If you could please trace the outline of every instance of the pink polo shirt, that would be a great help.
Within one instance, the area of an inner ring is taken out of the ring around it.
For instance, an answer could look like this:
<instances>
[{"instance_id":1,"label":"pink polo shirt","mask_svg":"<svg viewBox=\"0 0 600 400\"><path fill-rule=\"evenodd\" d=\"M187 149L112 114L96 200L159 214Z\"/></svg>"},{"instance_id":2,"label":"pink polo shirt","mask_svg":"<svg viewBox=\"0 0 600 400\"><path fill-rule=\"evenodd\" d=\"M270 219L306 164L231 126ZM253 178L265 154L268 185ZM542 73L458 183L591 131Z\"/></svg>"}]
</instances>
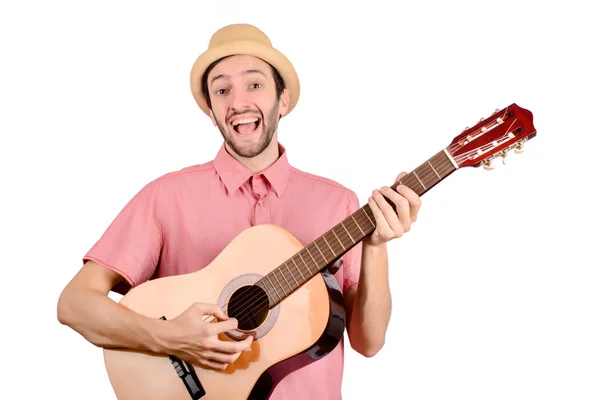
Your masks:
<instances>
[{"instance_id":1,"label":"pink polo shirt","mask_svg":"<svg viewBox=\"0 0 600 400\"><path fill-rule=\"evenodd\" d=\"M101 237L84 257L84 261L93 260L119 273L126 279L112 290L124 295L129 289L150 279L193 272L205 267L243 230L258 224L273 224L283 227L296 237L303 245L307 245L359 208L356 194L335 181L298 170L288 163L286 149L279 143L280 158L262 173L254 175L228 153L223 144L213 161L166 174L147 184L130 200ZM277 387L273 395L272 400L287 399L340 399L343 368L343 340L327 357L288 375ZM335 276L344 294L358 282L361 257L360 243L342 257L344 264Z\"/></svg>"}]
</instances>

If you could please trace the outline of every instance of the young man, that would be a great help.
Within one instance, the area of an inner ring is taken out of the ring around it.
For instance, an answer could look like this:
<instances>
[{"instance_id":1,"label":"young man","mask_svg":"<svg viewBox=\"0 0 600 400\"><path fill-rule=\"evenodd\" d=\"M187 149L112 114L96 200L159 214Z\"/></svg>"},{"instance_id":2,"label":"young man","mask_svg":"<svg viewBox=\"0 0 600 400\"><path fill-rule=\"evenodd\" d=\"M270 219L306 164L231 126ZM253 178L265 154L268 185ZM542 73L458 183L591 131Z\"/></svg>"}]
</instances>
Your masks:
<instances>
[{"instance_id":1,"label":"young man","mask_svg":"<svg viewBox=\"0 0 600 400\"><path fill-rule=\"evenodd\" d=\"M119 306L106 296L112 290L124 294L131 288L153 278L193 272L208 265L237 234L253 225L267 223L282 226L306 245L359 208L358 199L354 192L331 180L303 172L289 165L285 149L278 141L278 120L293 111L299 96L299 80L293 67L285 56L273 48L264 33L249 24L225 26L214 34L207 50L196 60L191 73L191 87L195 100L220 131L224 142L214 160L164 175L143 187L124 208L99 240L84 257L84 266L63 291L58 304L58 318L96 346L107 348L125 348L173 355L196 364L223 369L251 345L251 338L240 342L222 342L215 333L237 328L237 323L214 304L195 304L170 321L151 320ZM410 230L420 208L420 198L406 186L399 186L396 192L387 187L374 191L368 202L376 220L377 230L343 256L343 266L335 275L343 293L348 320L347 333L352 348L366 357L374 356L383 346L391 310L386 243ZM343 341L326 357L287 376L276 388L272 399L340 399L343 365ZM210 331L199 316L212 313L221 320ZM395 202L397 212L385 201L384 196Z\"/></svg>"}]
</instances>

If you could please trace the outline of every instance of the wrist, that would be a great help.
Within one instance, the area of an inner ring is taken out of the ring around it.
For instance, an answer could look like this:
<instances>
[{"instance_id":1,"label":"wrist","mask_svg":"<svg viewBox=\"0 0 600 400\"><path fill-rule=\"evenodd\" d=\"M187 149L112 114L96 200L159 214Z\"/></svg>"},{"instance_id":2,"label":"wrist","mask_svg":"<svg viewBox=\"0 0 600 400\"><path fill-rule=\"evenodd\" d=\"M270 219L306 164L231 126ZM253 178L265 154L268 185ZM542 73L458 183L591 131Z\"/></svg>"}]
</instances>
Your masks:
<instances>
[{"instance_id":1,"label":"wrist","mask_svg":"<svg viewBox=\"0 0 600 400\"><path fill-rule=\"evenodd\" d=\"M141 321L141 326L143 334L142 339L144 346L151 352L159 354L167 354L168 350L169 329L168 328L169 322L167 321L148 318Z\"/></svg>"},{"instance_id":2,"label":"wrist","mask_svg":"<svg viewBox=\"0 0 600 400\"><path fill-rule=\"evenodd\" d=\"M375 250L382 250L386 248L388 243L384 242L375 242L373 241L371 235L363 240L363 248L365 248Z\"/></svg>"}]
</instances>

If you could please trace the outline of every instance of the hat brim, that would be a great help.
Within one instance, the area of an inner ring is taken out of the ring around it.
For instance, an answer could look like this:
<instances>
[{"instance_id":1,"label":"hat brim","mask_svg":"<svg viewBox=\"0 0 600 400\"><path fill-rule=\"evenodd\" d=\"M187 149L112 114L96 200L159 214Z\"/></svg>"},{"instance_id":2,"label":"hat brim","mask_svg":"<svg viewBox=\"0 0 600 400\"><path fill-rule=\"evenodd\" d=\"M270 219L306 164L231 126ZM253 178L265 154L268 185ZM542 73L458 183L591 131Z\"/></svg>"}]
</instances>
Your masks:
<instances>
[{"instance_id":1,"label":"hat brim","mask_svg":"<svg viewBox=\"0 0 600 400\"><path fill-rule=\"evenodd\" d=\"M236 55L249 55L257 57L272 65L280 74L284 82L285 87L288 91L290 96L290 103L285 115L289 114L295 107L298 101L300 88L298 76L291 62L280 52L272 47L267 46L249 41L237 41L233 42L229 42L217 47L211 48L199 56L192 67L190 75L190 83L193 96L198 105L205 114L210 115L210 111L203 94L202 81L203 75L210 64L219 59L227 56Z\"/></svg>"}]
</instances>

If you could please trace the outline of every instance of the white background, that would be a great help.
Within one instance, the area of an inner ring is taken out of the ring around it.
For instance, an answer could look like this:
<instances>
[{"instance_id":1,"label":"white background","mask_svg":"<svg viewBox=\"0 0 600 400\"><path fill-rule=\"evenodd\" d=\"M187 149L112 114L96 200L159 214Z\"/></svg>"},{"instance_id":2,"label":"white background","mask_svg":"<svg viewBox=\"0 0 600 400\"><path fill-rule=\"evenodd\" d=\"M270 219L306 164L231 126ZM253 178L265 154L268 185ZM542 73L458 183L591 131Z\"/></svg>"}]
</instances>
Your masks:
<instances>
[{"instance_id":1,"label":"white background","mask_svg":"<svg viewBox=\"0 0 600 400\"><path fill-rule=\"evenodd\" d=\"M3 2L0 11L0 117L2 300L2 380L0 398L110 399L114 396L104 370L102 352L56 320L56 302L62 289L80 267L82 257L125 204L147 182L167 172L213 159L222 137L196 105L189 91L189 70L215 30L230 23L244 22L258 25L297 67L302 87L299 106L280 123L280 139L295 167L336 180L356 191L363 205L373 188L391 184L399 171L409 171L444 147L465 127L514 102L532 111L538 136L528 143L524 155L509 154L506 166L497 161L494 172L464 167L424 196L419 219L409 234L389 244L393 312L384 349L370 360L348 350L343 389L344 399L382 398L407 399L600 399L600 277L598 256L597 163L599 92L598 21L590 2L516 1L329 2L147 1L45 2Z\"/></svg>"}]
</instances>

